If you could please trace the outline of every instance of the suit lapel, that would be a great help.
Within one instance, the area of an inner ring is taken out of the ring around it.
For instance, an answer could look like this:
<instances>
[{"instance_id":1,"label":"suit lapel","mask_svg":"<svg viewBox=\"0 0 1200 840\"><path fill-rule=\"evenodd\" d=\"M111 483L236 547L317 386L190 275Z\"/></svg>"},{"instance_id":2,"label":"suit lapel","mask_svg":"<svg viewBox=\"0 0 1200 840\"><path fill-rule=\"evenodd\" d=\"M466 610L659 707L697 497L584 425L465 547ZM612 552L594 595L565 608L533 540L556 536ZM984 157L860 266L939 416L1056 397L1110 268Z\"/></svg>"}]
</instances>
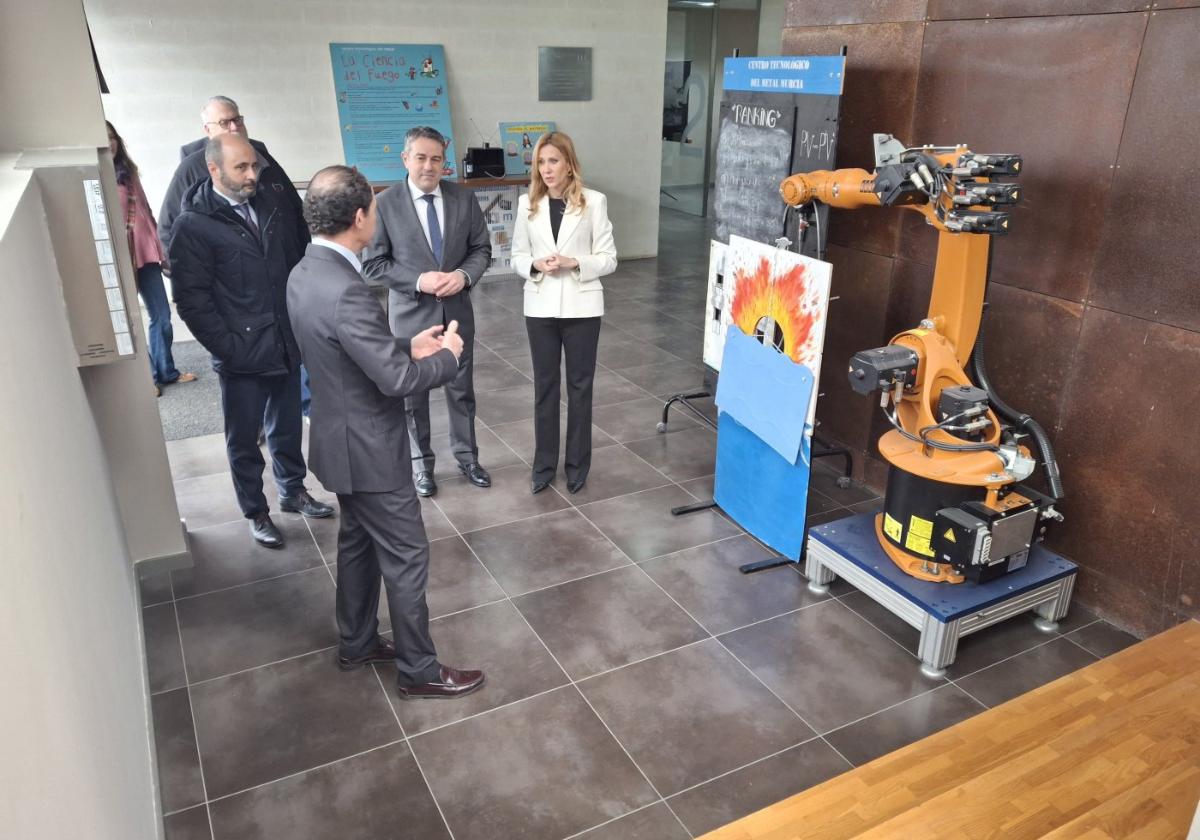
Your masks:
<instances>
[{"instance_id":1,"label":"suit lapel","mask_svg":"<svg viewBox=\"0 0 1200 840\"><path fill-rule=\"evenodd\" d=\"M567 243L582 219L582 212L574 211L568 209L564 214L560 223L559 233L556 244L556 250L561 251L562 246Z\"/></svg>"},{"instance_id":2,"label":"suit lapel","mask_svg":"<svg viewBox=\"0 0 1200 840\"><path fill-rule=\"evenodd\" d=\"M450 190L446 190L446 185L442 183L441 188L443 207L442 235L443 247L443 260L446 254L447 244L450 240L450 233L458 223L457 213L458 207L458 202ZM439 271L443 267L439 266Z\"/></svg>"}]
</instances>

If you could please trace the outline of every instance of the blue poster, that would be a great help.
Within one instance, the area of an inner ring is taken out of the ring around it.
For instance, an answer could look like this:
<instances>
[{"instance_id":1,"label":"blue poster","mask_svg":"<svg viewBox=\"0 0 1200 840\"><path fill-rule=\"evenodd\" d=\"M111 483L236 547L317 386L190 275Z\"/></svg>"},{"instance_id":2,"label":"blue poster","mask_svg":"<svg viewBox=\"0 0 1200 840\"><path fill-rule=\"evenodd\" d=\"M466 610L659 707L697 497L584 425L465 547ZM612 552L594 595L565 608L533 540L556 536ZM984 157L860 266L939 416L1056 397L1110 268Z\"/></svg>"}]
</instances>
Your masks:
<instances>
[{"instance_id":1,"label":"blue poster","mask_svg":"<svg viewBox=\"0 0 1200 840\"><path fill-rule=\"evenodd\" d=\"M744 91L762 93L812 94L841 95L845 72L845 56L803 56L733 57L724 59L723 87L725 91Z\"/></svg>"},{"instance_id":2,"label":"blue poster","mask_svg":"<svg viewBox=\"0 0 1200 840\"><path fill-rule=\"evenodd\" d=\"M340 128L346 163L357 167L373 183L399 182L408 175L401 159L405 133L414 126L427 125L437 129L449 140L443 177L458 179L457 157L454 149L444 51L442 45L340 44L330 43L330 49Z\"/></svg>"},{"instance_id":3,"label":"blue poster","mask_svg":"<svg viewBox=\"0 0 1200 840\"><path fill-rule=\"evenodd\" d=\"M533 165L533 150L538 140L543 134L555 131L555 123L551 121L529 121L525 122L499 122L500 143L505 153L505 177L519 177L529 175Z\"/></svg>"}]
</instances>

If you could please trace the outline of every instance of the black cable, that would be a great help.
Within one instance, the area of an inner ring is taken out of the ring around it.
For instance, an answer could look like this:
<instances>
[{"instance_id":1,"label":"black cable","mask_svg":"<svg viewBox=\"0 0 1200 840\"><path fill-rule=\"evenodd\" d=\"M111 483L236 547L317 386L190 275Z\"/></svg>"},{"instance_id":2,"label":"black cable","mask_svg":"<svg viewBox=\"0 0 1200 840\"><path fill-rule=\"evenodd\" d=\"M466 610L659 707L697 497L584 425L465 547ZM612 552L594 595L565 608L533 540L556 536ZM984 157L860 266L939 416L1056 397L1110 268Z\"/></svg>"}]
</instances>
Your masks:
<instances>
[{"instance_id":1,"label":"black cable","mask_svg":"<svg viewBox=\"0 0 1200 840\"><path fill-rule=\"evenodd\" d=\"M889 413L885 408L881 408L884 414L894 428L905 438L931 448L946 451L990 451L999 453L999 447L993 444L987 443L949 444L926 439L913 434L902 428L894 414Z\"/></svg>"}]
</instances>

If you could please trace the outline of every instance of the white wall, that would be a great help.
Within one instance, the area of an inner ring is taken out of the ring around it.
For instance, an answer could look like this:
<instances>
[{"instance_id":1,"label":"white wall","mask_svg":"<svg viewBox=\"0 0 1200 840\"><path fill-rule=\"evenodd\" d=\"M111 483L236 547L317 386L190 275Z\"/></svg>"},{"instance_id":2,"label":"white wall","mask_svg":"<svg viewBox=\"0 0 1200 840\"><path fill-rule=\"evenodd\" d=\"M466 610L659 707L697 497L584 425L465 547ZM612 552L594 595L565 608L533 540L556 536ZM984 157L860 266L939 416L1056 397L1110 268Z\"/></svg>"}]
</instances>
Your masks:
<instances>
[{"instance_id":1,"label":"white wall","mask_svg":"<svg viewBox=\"0 0 1200 840\"><path fill-rule=\"evenodd\" d=\"M306 181L320 167L343 160L328 43L436 43L445 45L454 133L459 151L480 141L469 118L493 141L499 120L552 119L575 140L588 184L607 193L621 257L652 256L657 248L663 62L666 42L666 3L643 0L464 0L442 3L413 0L203 0L84 0L101 66L112 93L104 98L104 106L142 170L151 201L156 207L178 160L178 146L200 136L199 107L208 96L221 93L239 101L252 136L263 140L293 178ZM537 48L541 46L591 46L593 50L593 99L588 102L539 102L537 98Z\"/></svg>"},{"instance_id":2,"label":"white wall","mask_svg":"<svg viewBox=\"0 0 1200 840\"><path fill-rule=\"evenodd\" d=\"M29 172L12 172L10 158L0 157L0 276L4 277L5 304L0 310L0 482L0 504L8 524L0 530L0 702L0 833L6 838L125 840L157 836L145 676L133 570L102 444L76 363L39 191Z\"/></svg>"}]
</instances>

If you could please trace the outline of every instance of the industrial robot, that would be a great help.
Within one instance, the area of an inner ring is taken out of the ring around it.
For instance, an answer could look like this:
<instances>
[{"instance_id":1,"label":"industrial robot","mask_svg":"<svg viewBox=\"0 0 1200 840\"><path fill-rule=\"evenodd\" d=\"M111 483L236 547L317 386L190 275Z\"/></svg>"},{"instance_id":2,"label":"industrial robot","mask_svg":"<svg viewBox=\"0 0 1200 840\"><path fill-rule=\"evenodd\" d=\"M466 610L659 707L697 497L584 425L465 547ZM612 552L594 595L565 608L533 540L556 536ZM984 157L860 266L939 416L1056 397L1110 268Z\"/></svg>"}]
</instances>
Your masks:
<instances>
[{"instance_id":1,"label":"industrial robot","mask_svg":"<svg viewBox=\"0 0 1200 840\"><path fill-rule=\"evenodd\" d=\"M865 396L879 391L881 409L892 427L878 441L879 452L890 465L883 512L876 517L876 534L886 555L907 574L924 580L947 583L986 582L1025 566L1033 543L1042 540L1049 522L1063 520L1055 507L1064 493L1049 436L1034 419L1010 407L997 396L986 375L981 332L988 276L991 237L1008 233L1011 218L1005 210L1020 199L1019 185L994 179L1019 176L1023 160L1012 154L976 154L965 146L909 148L889 135L876 134L876 171L853 168L792 174L781 183L780 192L787 206L798 209L819 202L835 208L899 207L920 213L938 232L938 247L929 312L919 325L894 337L887 346L858 352L848 364L851 388ZM1023 484L1039 464L1025 441L1037 448L1049 494Z\"/></svg>"}]
</instances>

